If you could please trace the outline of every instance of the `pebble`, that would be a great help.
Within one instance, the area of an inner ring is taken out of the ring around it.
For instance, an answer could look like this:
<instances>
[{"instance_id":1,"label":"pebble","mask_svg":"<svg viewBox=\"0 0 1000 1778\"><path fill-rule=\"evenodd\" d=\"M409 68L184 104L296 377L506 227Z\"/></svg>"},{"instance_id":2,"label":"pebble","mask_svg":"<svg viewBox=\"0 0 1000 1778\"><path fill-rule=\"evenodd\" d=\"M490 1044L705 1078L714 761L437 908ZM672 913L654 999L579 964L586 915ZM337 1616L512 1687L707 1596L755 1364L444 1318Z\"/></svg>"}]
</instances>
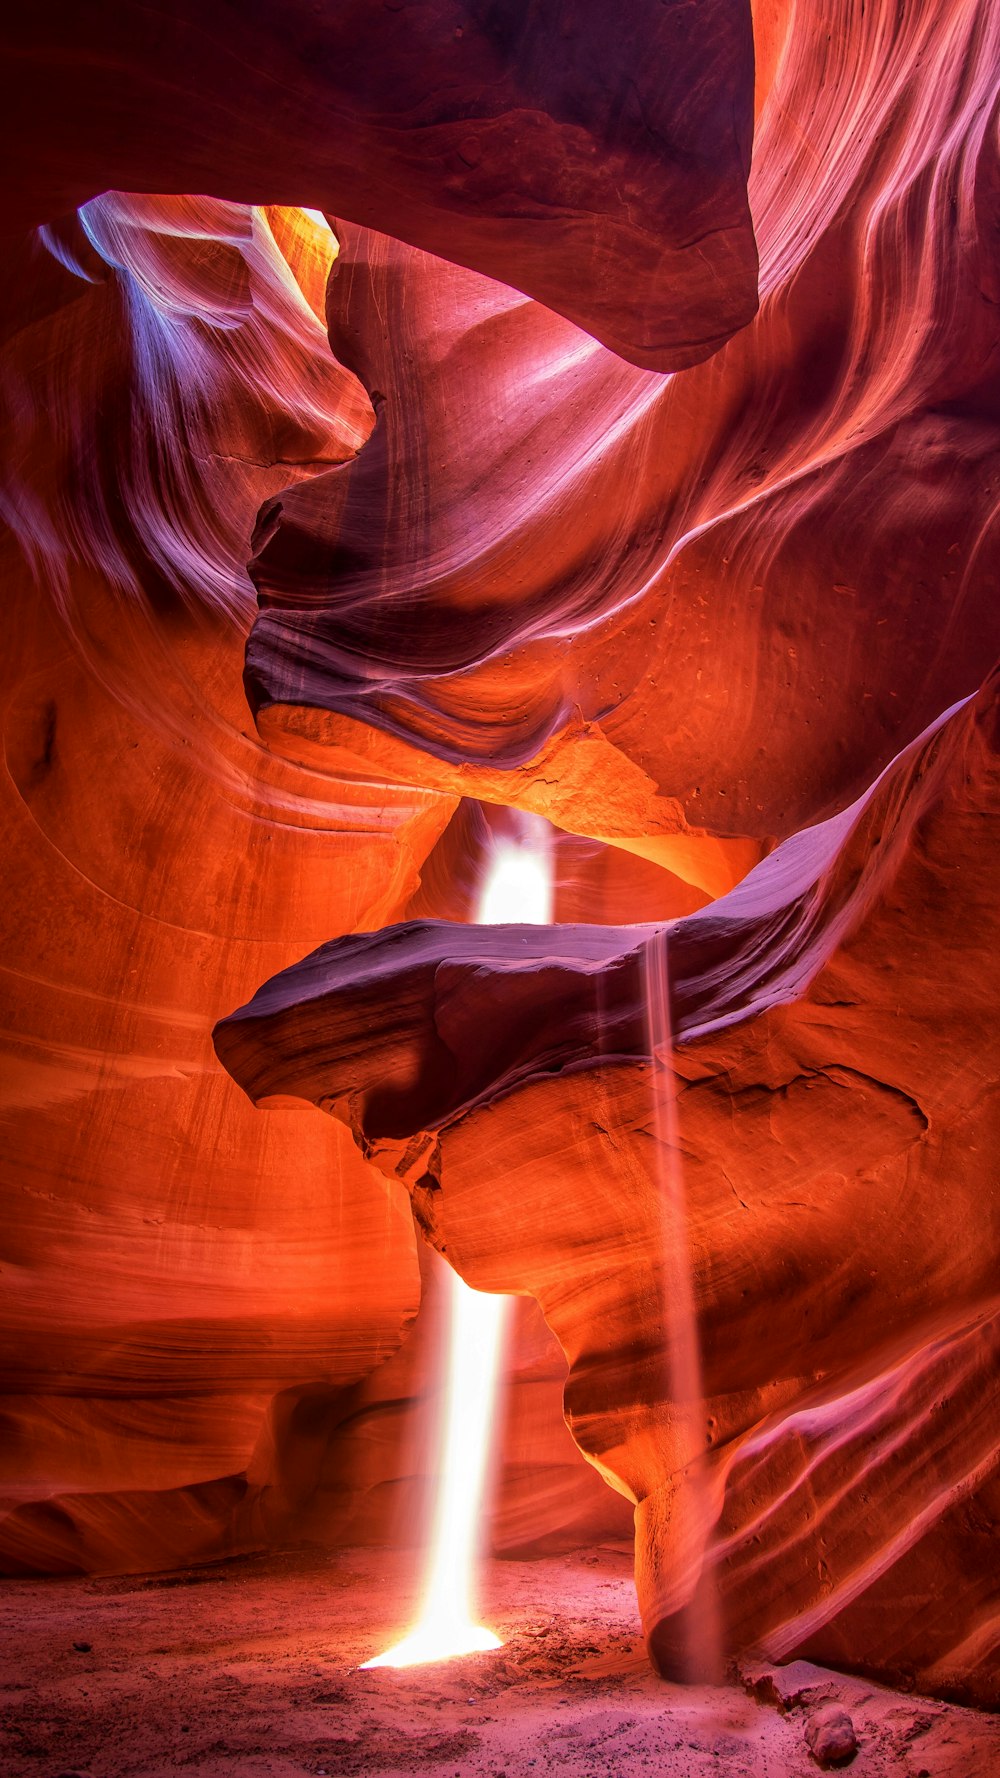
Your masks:
<instances>
[{"instance_id":1,"label":"pebble","mask_svg":"<svg viewBox=\"0 0 1000 1778\"><path fill-rule=\"evenodd\" d=\"M831 1705L817 1711L808 1717L805 1727L805 1738L812 1756L821 1767L826 1768L845 1765L856 1755L858 1745L852 1721L846 1710L836 1705Z\"/></svg>"},{"instance_id":2,"label":"pebble","mask_svg":"<svg viewBox=\"0 0 1000 1778\"><path fill-rule=\"evenodd\" d=\"M88 1641L78 1640L73 1642L73 1647L76 1652L91 1652L92 1646Z\"/></svg>"}]
</instances>

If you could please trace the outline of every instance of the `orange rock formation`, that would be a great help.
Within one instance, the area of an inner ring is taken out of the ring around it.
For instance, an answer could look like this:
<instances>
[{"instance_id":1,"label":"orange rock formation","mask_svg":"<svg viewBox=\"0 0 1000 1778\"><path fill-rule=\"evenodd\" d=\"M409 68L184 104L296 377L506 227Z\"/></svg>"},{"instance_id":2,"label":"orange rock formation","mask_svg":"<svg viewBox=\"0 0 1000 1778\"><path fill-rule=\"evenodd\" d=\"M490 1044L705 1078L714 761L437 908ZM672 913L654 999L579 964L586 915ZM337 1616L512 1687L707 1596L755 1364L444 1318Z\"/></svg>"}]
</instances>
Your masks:
<instances>
[{"instance_id":1,"label":"orange rock formation","mask_svg":"<svg viewBox=\"0 0 1000 1778\"><path fill-rule=\"evenodd\" d=\"M669 1671L697 1590L717 1596L728 1646L800 1653L995 1704L1000 1636L996 952L1000 211L1000 21L987 2L764 0L753 11L756 128L748 180L754 58L743 0L607 8L358 3L344 9L59 7L11 22L5 122L21 166L7 198L0 344L7 619L3 703L6 887L0 1566L13 1573L167 1566L289 1538L397 1538L421 1516L426 1458L413 1408L433 1378L433 1271L415 1228L474 1284L521 1295L495 1544L523 1550L637 1523L637 1583L652 1653ZM709 1423L712 1525L691 1536L663 1319L662 1133L653 1094L676 1097ZM554 929L469 926L481 860L523 811L553 823L558 881ZM651 1066L643 966L651 930L667 921L674 1048L670 1067Z\"/></svg>"}]
</instances>

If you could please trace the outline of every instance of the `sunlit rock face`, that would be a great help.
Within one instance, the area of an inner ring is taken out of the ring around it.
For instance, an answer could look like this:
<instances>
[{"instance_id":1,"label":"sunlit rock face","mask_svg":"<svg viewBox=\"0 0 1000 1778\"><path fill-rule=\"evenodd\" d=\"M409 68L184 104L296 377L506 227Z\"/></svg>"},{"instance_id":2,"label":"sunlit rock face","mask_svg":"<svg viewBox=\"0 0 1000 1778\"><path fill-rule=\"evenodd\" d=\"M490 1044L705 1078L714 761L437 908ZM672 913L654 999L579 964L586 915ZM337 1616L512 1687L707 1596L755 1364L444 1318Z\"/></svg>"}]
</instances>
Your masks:
<instances>
[{"instance_id":1,"label":"sunlit rock face","mask_svg":"<svg viewBox=\"0 0 1000 1778\"><path fill-rule=\"evenodd\" d=\"M433 1246L474 1285L520 1294L492 1533L497 1549L539 1550L636 1526L638 1591L653 1657L674 1672L686 1607L701 1588L717 1594L728 1648L759 1644L997 1702L997 1036L998 283L1000 18L990 5L808 3L756 8L756 131L747 202L752 55L745 7L707 0L697 7L377 7L69 12L17 20L5 127L19 143L2 292L5 558L5 1075L0 1566L7 1572L160 1568L288 1540L407 1541L424 1514L436 1348ZM710 1529L690 1535L664 1329L663 1169L654 1104L674 1077L709 1425ZM554 928L472 927L482 860L527 811L557 829ZM651 928L668 922L674 1069L651 1065L643 964Z\"/></svg>"},{"instance_id":2,"label":"sunlit rock face","mask_svg":"<svg viewBox=\"0 0 1000 1778\"><path fill-rule=\"evenodd\" d=\"M805 5L764 21L781 49L758 121L750 191L761 255L761 315L703 367L668 379L633 370L538 306L403 246L350 231L327 297L334 347L372 392L379 420L360 458L280 497L261 512L252 571L263 605L248 647L248 688L262 734L302 758L344 748L393 774L535 809L574 831L641 843L670 867L678 833L773 840L844 806L949 703L979 686L1000 647L996 596L996 242L1000 196L994 115L1000 29L990 7L943 9L927 0L898 19L879 6Z\"/></svg>"},{"instance_id":3,"label":"sunlit rock face","mask_svg":"<svg viewBox=\"0 0 1000 1778\"><path fill-rule=\"evenodd\" d=\"M410 926L329 945L273 981L216 1032L218 1053L259 1104L308 1099L347 1122L370 1157L408 1185L422 1229L474 1286L532 1292L570 1360L566 1407L575 1438L608 1479L637 1505L637 1578L647 1637L665 1668L677 1665L680 1611L696 1585L719 1590L728 1647L762 1643L773 1656L809 1655L991 1700L997 1696L994 1523L1000 1431L992 1388L999 1332L998 1257L995 853L983 837L1000 810L996 691L992 685L902 755L857 806L785 843L726 898L675 923L669 941L680 1133L702 1341L715 1523L705 1549L685 1539L676 1423L656 1306L664 1293L663 1173L645 1041L643 955L649 929ZM473 1032L486 1020L492 1041L477 1046Z\"/></svg>"},{"instance_id":4,"label":"sunlit rock face","mask_svg":"<svg viewBox=\"0 0 1000 1778\"><path fill-rule=\"evenodd\" d=\"M326 225L295 211L259 211L213 200L108 196L10 255L18 299L0 369L13 450L5 463L5 572L10 604L4 699L5 946L3 1036L4 1233L0 1319L0 1570L7 1573L165 1568L290 1539L412 1542L424 1523L440 1354L409 1208L329 1119L260 1118L217 1066L209 1036L220 1011L330 934L400 919L416 897L461 893L462 820L454 796L290 768L254 738L241 687L244 634L254 595L243 564L256 509L271 490L357 450L373 419L361 386L331 359L320 316L335 244ZM514 1330L493 1544L516 1552L628 1531L628 1515L576 1452L560 1416L565 1360L533 1303L524 1303Z\"/></svg>"},{"instance_id":5,"label":"sunlit rock face","mask_svg":"<svg viewBox=\"0 0 1000 1778\"><path fill-rule=\"evenodd\" d=\"M330 360L318 315L333 242L304 218L206 201L107 198L86 206L79 224L12 254L11 296L21 307L3 353L2 384L14 447L5 459L7 629L4 664L4 1179L0 1561L7 1570L154 1567L255 1546L268 1537L274 1435L303 1386L334 1400L397 1346L420 1301L412 1221L329 1121L256 1117L216 1064L209 1037L219 1006L330 933L400 916L453 806L433 793L342 784L272 759L251 733L239 680L249 587L241 559L256 505L278 483L353 452L371 421L361 390Z\"/></svg>"},{"instance_id":6,"label":"sunlit rock face","mask_svg":"<svg viewBox=\"0 0 1000 1778\"><path fill-rule=\"evenodd\" d=\"M11 58L3 105L5 161L20 168L7 210L7 228L48 221L109 186L140 191L205 191L242 201L305 205L342 214L526 290L635 362L677 370L708 356L755 313L757 259L746 191L752 132L754 60L749 0L699 0L696 17L685 4L647 4L615 13L600 0L563 0L544 6L476 0L358 0L319 8L309 0L282 0L234 10L219 0L172 0L140 9L124 0L17 15L3 27Z\"/></svg>"},{"instance_id":7,"label":"sunlit rock face","mask_svg":"<svg viewBox=\"0 0 1000 1778\"><path fill-rule=\"evenodd\" d=\"M262 607L247 649L247 686L262 735L291 758L367 769L547 815L560 826L653 860L703 903L674 906L669 948L679 1105L711 1434L715 1523L705 1548L687 1539L661 1327L662 1222L644 995L644 931L590 925L488 934L427 921L337 942L270 983L216 1034L220 1056L258 1103L314 1102L348 1124L366 1155L408 1185L423 1230L474 1285L533 1293L571 1361L566 1410L580 1446L637 1507L637 1578L650 1645L662 1666L676 1668L684 1607L699 1586L718 1592L729 1647L756 1642L995 1699L997 1599L991 1550L1000 1424L989 1398L996 1316L994 933L997 383L995 266L998 25L989 13L826 7L762 16L758 130L750 192L761 253L761 315L708 364L666 381L620 364L551 315L411 248L349 230L327 293L331 340L372 394L377 426L360 456L264 506L251 569Z\"/></svg>"}]
</instances>

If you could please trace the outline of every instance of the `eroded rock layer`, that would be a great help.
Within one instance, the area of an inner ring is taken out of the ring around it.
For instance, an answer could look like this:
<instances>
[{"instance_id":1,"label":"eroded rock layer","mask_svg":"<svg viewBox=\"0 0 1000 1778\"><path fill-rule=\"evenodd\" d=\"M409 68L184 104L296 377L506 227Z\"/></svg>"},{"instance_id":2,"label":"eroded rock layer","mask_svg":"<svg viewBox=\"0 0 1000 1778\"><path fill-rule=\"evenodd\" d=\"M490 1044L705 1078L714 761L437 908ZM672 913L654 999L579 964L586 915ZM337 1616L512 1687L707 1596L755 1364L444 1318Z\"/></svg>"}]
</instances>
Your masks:
<instances>
[{"instance_id":1,"label":"eroded rock layer","mask_svg":"<svg viewBox=\"0 0 1000 1778\"><path fill-rule=\"evenodd\" d=\"M8 600L2 721L5 857L3 1003L4 1232L0 1257L0 1570L10 1573L164 1568L299 1538L419 1537L439 1358L428 1330L407 1338L423 1296L410 1208L327 1119L259 1119L217 1066L209 1031L222 1008L329 934L399 919L461 852L455 796L287 765L259 746L242 700L241 665L251 588L243 563L256 509L270 491L355 451L372 425L368 398L330 355L320 316L336 241L316 218L210 200L107 196L13 252L0 385L12 450L4 460L3 495L13 532L2 555ZM509 1363L509 1454L492 1518L497 1548L523 1549L621 1529L620 1506L581 1460L561 1422L562 1353L531 1304L525 1304Z\"/></svg>"},{"instance_id":2,"label":"eroded rock layer","mask_svg":"<svg viewBox=\"0 0 1000 1778\"><path fill-rule=\"evenodd\" d=\"M122 0L12 14L3 30L7 70L2 111L6 162L21 170L8 199L6 227L48 222L111 186L136 191L206 191L244 203L303 204L340 213L528 291L640 364L677 370L708 356L755 313L757 260L746 192L752 126L753 48L748 0L701 0L694 15L686 4L647 4L614 16L600 0L545 6L460 0L355 0L328 8L293 0L235 9L223 0L177 0L141 7Z\"/></svg>"},{"instance_id":3,"label":"eroded rock layer","mask_svg":"<svg viewBox=\"0 0 1000 1778\"><path fill-rule=\"evenodd\" d=\"M316 314L334 244L306 220L202 200L111 199L88 206L76 228L18 253L20 324L11 323L2 361L3 394L17 449L5 457L4 496L23 555L6 539L2 805L5 849L3 1007L4 1224L0 1308L0 1562L6 1571L160 1567L259 1545L270 1532L258 1485L273 1480L272 1425L283 1397L307 1384L337 1399L400 1341L419 1304L419 1278L411 1219L328 1122L255 1118L217 1069L209 1037L220 999L243 993L339 923L344 930L401 913L453 805L430 793L340 784L272 759L250 733L240 694L245 535L261 497L294 467L351 455L370 420L362 392L330 359ZM359 1299L355 1279L371 1265L370 1289Z\"/></svg>"},{"instance_id":4,"label":"eroded rock layer","mask_svg":"<svg viewBox=\"0 0 1000 1778\"><path fill-rule=\"evenodd\" d=\"M442 3L226 8L62 6L12 19L2 128L18 146L0 293L4 546L4 1231L0 1248L0 1566L13 1573L173 1566L287 1539L408 1539L425 1512L437 1288L412 1222L474 1285L519 1292L493 1544L514 1552L619 1532L634 1507L642 1614L655 1659L675 1672L693 1608L715 1601L728 1645L805 1653L991 1703L998 1700L996 814L1000 13L985 0L759 0L754 15L756 137L748 186L751 44L744 0L633 6ZM555 927L473 929L482 859L530 815L553 823ZM705 1391L705 1459L692 1463L666 1335L680 1249L690 1247ZM649 1026L651 959L667 922L670 1030ZM666 1218L664 1182L684 1174L684 1227Z\"/></svg>"},{"instance_id":5,"label":"eroded rock layer","mask_svg":"<svg viewBox=\"0 0 1000 1778\"><path fill-rule=\"evenodd\" d=\"M376 400L377 427L357 459L276 498L261 514L252 569L262 608L248 646L248 689L262 735L301 759L361 757L369 769L535 810L572 831L639 845L673 869L678 835L772 841L843 807L954 699L977 690L1000 650L997 597L997 231L1000 215L997 119L1000 25L994 8L918 0L905 8L810 2L760 10L781 51L764 65L750 192L762 260L759 316L706 365L667 380L631 368L537 305L406 246L349 230L327 294L331 341Z\"/></svg>"},{"instance_id":6,"label":"eroded rock layer","mask_svg":"<svg viewBox=\"0 0 1000 1778\"><path fill-rule=\"evenodd\" d=\"M644 1017L647 929L402 927L329 946L270 983L215 1034L220 1056L260 1103L310 1099L351 1124L367 1155L407 1183L424 1231L474 1286L535 1295L568 1356L567 1413L580 1446L637 1506L637 1579L647 1636L658 1660L673 1667L683 1610L697 1586L718 1593L729 1647L761 1643L775 1656L807 1653L995 1701L1000 1603L991 1551L1000 1436L995 1396L1000 1204L995 1158L1000 1104L993 1023L1000 977L994 884L1000 788L996 688L994 683L896 761L858 808L783 845L727 897L669 929L678 1120L703 1357L714 1522L705 1547L685 1536L684 1465L659 1316L665 1277L664 1165L653 1096L673 1092L672 1073L651 1067ZM479 1014L494 1039L469 1068L471 1018ZM921 1613L911 1611L914 1575L922 1575Z\"/></svg>"}]
</instances>

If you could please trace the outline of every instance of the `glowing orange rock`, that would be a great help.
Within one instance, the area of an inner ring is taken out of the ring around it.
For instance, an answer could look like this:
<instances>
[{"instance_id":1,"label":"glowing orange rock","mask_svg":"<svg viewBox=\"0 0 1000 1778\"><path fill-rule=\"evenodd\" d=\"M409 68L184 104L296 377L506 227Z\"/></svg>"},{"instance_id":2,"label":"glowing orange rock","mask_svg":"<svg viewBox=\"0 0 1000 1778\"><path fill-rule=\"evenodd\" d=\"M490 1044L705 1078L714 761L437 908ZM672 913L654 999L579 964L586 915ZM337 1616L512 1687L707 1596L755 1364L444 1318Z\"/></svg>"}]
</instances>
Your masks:
<instances>
[{"instance_id":1,"label":"glowing orange rock","mask_svg":"<svg viewBox=\"0 0 1000 1778\"><path fill-rule=\"evenodd\" d=\"M278 1116L268 1130L220 1077L209 1040L220 997L249 992L261 973L329 933L400 913L454 804L431 793L320 780L269 756L249 731L239 680L249 588L240 558L257 502L302 459L324 462L352 454L368 420L362 392L329 358L314 301L333 249L293 217L267 217L208 200L103 200L59 246L82 270L70 271L47 249L18 256L23 317L2 358L3 393L20 449L4 460L4 487L18 536L38 570L38 582L8 536L2 556L11 609L4 654L2 805L5 837L3 1049L5 1240L0 1339L0 1563L6 1571L161 1567L262 1544L288 1511L272 1449L304 1388L334 1402L400 1342L421 1295L411 1219L330 1123ZM363 1304L356 1280L373 1267ZM197 388L180 373L197 364Z\"/></svg>"},{"instance_id":2,"label":"glowing orange rock","mask_svg":"<svg viewBox=\"0 0 1000 1778\"><path fill-rule=\"evenodd\" d=\"M424 1360L401 1341L420 1289L409 1206L472 1282L532 1291L570 1357L569 1410L581 1447L639 1511L638 1579L651 1646L673 1669L683 1608L702 1584L717 1592L727 1634L996 1698L996 1083L995 748L986 683L997 657L997 9L981 1L757 6L757 136L749 195L761 252L760 315L745 189L750 65L746 8L711 0L618 16L588 3L552 50L559 9L357 7L253 12L235 42L213 9L58 8L8 22L15 71L1 119L18 147L6 225L47 220L46 231L8 248L4 292L5 513L36 578L10 553L4 718L8 945L3 1558L12 1569L158 1565L265 1543L293 1522L327 1538L382 1535L404 1493L398 1460ZM655 1128L645 1056L640 933L589 924L545 938L468 933L469 856L504 804L547 816L567 835L559 920L668 919L684 1147L718 1514L707 1552L680 1533L677 1419L665 1392ZM499 1508L506 1548L604 1522L557 1439L558 1360L536 1324L514 1391L518 1484ZM287 1106L259 1117L215 1067L210 1023L268 984L219 1034L220 1051L254 1096ZM244 566L258 510L253 567L261 608L246 656L258 745L238 685L253 592ZM327 298L333 237L301 204L353 217ZM137 199L105 187L167 185L214 196ZM340 1124L286 1111L303 1097L339 1114Z\"/></svg>"},{"instance_id":3,"label":"glowing orange rock","mask_svg":"<svg viewBox=\"0 0 1000 1778\"><path fill-rule=\"evenodd\" d=\"M262 735L294 757L356 768L538 811L568 830L639 847L674 871L677 842L698 834L765 845L843 807L951 702L976 690L1000 653L1000 617L995 597L996 255L1000 178L995 134L981 124L995 107L1000 34L995 8L915 0L901 24L891 9L825 4L763 9L772 50L765 59L750 192L762 257L760 314L710 362L668 380L631 368L542 308L414 249L349 229L327 301L333 346L377 399L378 425L356 460L274 499L261 515L253 571L263 606L248 645L248 689Z\"/></svg>"},{"instance_id":4,"label":"glowing orange rock","mask_svg":"<svg viewBox=\"0 0 1000 1778\"><path fill-rule=\"evenodd\" d=\"M685 1541L677 1512L681 1425L668 1393L661 1327L650 1319L665 1268L650 1072L643 1056L641 930L412 927L333 944L271 982L215 1035L221 1057L258 1101L299 1095L340 1115L389 1174L405 1179L424 1230L472 1285L535 1295L569 1359L566 1408L577 1441L609 1480L637 1503L637 1584L655 1658L675 1669L680 1615L696 1587L717 1592L729 1647L760 1644L782 1659L797 1652L994 1700L996 1596L975 1552L1000 1461L1000 1428L986 1381L996 1363L999 1230L990 1182L996 1105L993 1007L998 979L993 853L982 836L997 812L996 692L992 687L903 756L856 809L786 843L726 899L677 923L670 933L678 1102L712 1449L716 1528L701 1555ZM470 1058L472 1018L487 1022L491 1041ZM949 1551L971 1565L969 1585L956 1588ZM914 1574L923 1573L920 1619L911 1612Z\"/></svg>"}]
</instances>

